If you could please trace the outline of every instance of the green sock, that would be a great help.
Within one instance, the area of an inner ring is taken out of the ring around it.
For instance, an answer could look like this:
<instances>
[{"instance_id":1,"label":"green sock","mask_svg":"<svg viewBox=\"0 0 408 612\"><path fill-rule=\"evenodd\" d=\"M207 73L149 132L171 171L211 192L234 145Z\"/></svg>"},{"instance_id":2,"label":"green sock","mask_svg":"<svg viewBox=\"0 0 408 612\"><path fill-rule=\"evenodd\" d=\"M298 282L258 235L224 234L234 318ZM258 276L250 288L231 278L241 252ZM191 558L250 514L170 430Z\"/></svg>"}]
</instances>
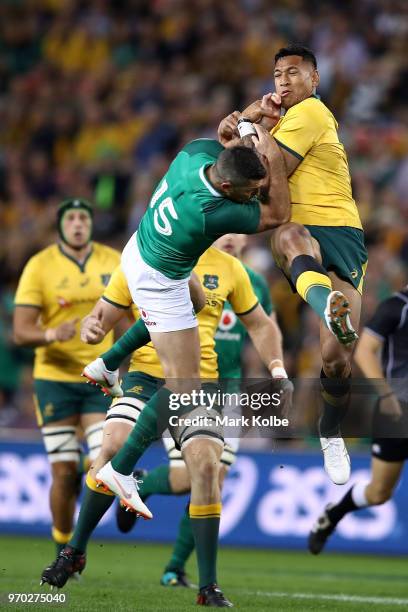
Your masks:
<instances>
[{"instance_id":1,"label":"green sock","mask_svg":"<svg viewBox=\"0 0 408 612\"><path fill-rule=\"evenodd\" d=\"M183 515L179 524L179 528L177 538L173 550L171 558L164 571L167 572L178 570L184 570L185 565L194 548L194 536L192 530L188 507L187 507Z\"/></svg>"},{"instance_id":2,"label":"green sock","mask_svg":"<svg viewBox=\"0 0 408 612\"><path fill-rule=\"evenodd\" d=\"M199 574L199 588L204 587L217 582L216 573L216 566L221 508L221 503L205 505L194 505L190 503L189 509L191 529L194 536Z\"/></svg>"},{"instance_id":3,"label":"green sock","mask_svg":"<svg viewBox=\"0 0 408 612\"><path fill-rule=\"evenodd\" d=\"M88 473L85 486L83 498L77 523L75 527L73 535L69 543L70 546L74 547L77 551L82 553L86 551L88 541L101 519L112 504L115 498L113 494L106 493L96 487L96 483Z\"/></svg>"},{"instance_id":4,"label":"green sock","mask_svg":"<svg viewBox=\"0 0 408 612\"><path fill-rule=\"evenodd\" d=\"M307 255L299 255L293 261L290 270L292 283L294 284L299 295L312 307L322 320L326 323L324 315L328 296L332 290L331 280L326 271L317 261L314 257Z\"/></svg>"},{"instance_id":5,"label":"green sock","mask_svg":"<svg viewBox=\"0 0 408 612\"><path fill-rule=\"evenodd\" d=\"M173 494L169 480L169 465L162 465L150 471L143 479L143 481L139 487L139 493L142 500L145 501L150 495L154 494L169 495Z\"/></svg>"},{"instance_id":6,"label":"green sock","mask_svg":"<svg viewBox=\"0 0 408 612\"><path fill-rule=\"evenodd\" d=\"M107 369L113 371L119 368L126 357L136 350L147 344L151 340L150 335L142 319L140 319L130 327L113 345L110 349L101 355Z\"/></svg>"},{"instance_id":7,"label":"green sock","mask_svg":"<svg viewBox=\"0 0 408 612\"><path fill-rule=\"evenodd\" d=\"M313 309L326 324L324 313L326 307L328 295L331 293L332 289L326 287L322 285L315 285L309 289L305 295L305 300ZM302 297L304 296L300 294Z\"/></svg>"},{"instance_id":8,"label":"green sock","mask_svg":"<svg viewBox=\"0 0 408 612\"><path fill-rule=\"evenodd\" d=\"M111 461L112 467L117 471L125 475L132 473L135 465L140 458L151 443L159 438L168 425L168 420L169 400L171 393L166 387L162 387L158 392L156 392L145 406L139 416L136 424L126 441L122 447Z\"/></svg>"}]
</instances>

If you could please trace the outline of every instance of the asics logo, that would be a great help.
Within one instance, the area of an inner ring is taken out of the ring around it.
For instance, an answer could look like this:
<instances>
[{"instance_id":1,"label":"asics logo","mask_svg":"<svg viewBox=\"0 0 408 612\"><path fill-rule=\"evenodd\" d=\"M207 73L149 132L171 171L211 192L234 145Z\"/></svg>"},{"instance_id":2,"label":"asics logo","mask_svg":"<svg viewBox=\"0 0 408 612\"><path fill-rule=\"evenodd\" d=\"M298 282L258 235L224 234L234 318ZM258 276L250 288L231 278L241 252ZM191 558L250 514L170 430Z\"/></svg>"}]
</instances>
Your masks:
<instances>
[{"instance_id":1,"label":"asics logo","mask_svg":"<svg viewBox=\"0 0 408 612\"><path fill-rule=\"evenodd\" d=\"M113 478L121 492L121 493L125 499L130 499L131 497L131 493L129 493L123 488L121 484L115 476L113 474Z\"/></svg>"}]
</instances>

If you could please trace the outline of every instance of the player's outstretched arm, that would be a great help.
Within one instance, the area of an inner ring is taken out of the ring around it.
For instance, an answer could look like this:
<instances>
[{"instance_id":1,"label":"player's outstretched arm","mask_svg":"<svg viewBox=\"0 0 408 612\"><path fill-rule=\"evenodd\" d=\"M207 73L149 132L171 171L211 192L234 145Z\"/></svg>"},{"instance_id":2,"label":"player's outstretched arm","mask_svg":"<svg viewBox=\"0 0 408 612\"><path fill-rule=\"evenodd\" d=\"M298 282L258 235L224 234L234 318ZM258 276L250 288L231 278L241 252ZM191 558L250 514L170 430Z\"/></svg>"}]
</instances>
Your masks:
<instances>
[{"instance_id":1,"label":"player's outstretched arm","mask_svg":"<svg viewBox=\"0 0 408 612\"><path fill-rule=\"evenodd\" d=\"M111 331L122 318L127 315L127 310L114 305L102 299L100 299L96 304L90 314L85 317L81 323L81 340L88 344L98 344L103 341L107 333Z\"/></svg>"},{"instance_id":2,"label":"player's outstretched arm","mask_svg":"<svg viewBox=\"0 0 408 612\"><path fill-rule=\"evenodd\" d=\"M16 305L14 313L13 324L13 340L16 345L36 348L36 347L48 345L54 342L66 342L75 336L77 332L76 326L79 321L78 318L65 322L54 328L44 329L40 323L40 317L41 309L33 306L22 306Z\"/></svg>"},{"instance_id":3,"label":"player's outstretched arm","mask_svg":"<svg viewBox=\"0 0 408 612\"><path fill-rule=\"evenodd\" d=\"M269 317L259 303L256 308L248 314L240 316L240 319L245 326L256 349L263 362L270 373L272 378L281 380L281 400L280 404L283 416L289 418L292 406L293 390L293 384L288 379L284 366L282 346L282 336L274 314Z\"/></svg>"},{"instance_id":4,"label":"player's outstretched arm","mask_svg":"<svg viewBox=\"0 0 408 612\"><path fill-rule=\"evenodd\" d=\"M246 328L255 347L266 367L271 371L276 367L284 368L283 360L282 341L282 335L274 317L269 317L259 303L256 308L249 313L239 317Z\"/></svg>"},{"instance_id":5,"label":"player's outstretched arm","mask_svg":"<svg viewBox=\"0 0 408 612\"><path fill-rule=\"evenodd\" d=\"M267 170L267 177L265 186L261 190L261 200L262 202L260 222L258 228L258 232L275 228L282 224L290 221L291 213L291 203L285 164L278 145L266 129L254 123L254 127L257 133L257 137L253 137L254 146L258 153L261 157Z\"/></svg>"}]
</instances>

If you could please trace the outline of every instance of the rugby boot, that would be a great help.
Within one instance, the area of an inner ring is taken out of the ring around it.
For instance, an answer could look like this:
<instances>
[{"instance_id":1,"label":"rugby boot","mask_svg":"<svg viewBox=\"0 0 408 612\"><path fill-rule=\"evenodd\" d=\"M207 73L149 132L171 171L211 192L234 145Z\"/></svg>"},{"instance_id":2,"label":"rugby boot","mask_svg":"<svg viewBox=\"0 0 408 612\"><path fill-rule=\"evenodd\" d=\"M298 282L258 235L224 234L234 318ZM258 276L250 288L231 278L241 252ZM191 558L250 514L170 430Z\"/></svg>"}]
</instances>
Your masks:
<instances>
[{"instance_id":1,"label":"rugby boot","mask_svg":"<svg viewBox=\"0 0 408 612\"><path fill-rule=\"evenodd\" d=\"M166 571L161 578L160 583L162 586L169 587L178 587L193 588L197 588L197 586L190 582L184 570L176 569L170 571Z\"/></svg>"},{"instance_id":2,"label":"rugby boot","mask_svg":"<svg viewBox=\"0 0 408 612\"><path fill-rule=\"evenodd\" d=\"M197 599L197 604L200 605L210 607L233 607L233 604L226 598L217 584L212 584L205 587L201 588L198 594Z\"/></svg>"},{"instance_id":3,"label":"rugby boot","mask_svg":"<svg viewBox=\"0 0 408 612\"><path fill-rule=\"evenodd\" d=\"M132 530L137 520L137 513L131 512L119 502L116 508L116 520L117 526L119 531L123 533L127 533ZM136 478L137 485L143 482L143 478L148 474L147 470L141 469L136 469L133 473L134 478Z\"/></svg>"},{"instance_id":4,"label":"rugby boot","mask_svg":"<svg viewBox=\"0 0 408 612\"><path fill-rule=\"evenodd\" d=\"M102 358L99 357L87 365L84 369L81 375L86 378L87 378L88 382L94 385L99 386L105 395L109 395L113 397L123 397L123 391L119 383L119 370L111 371L107 369Z\"/></svg>"},{"instance_id":5,"label":"rugby boot","mask_svg":"<svg viewBox=\"0 0 408 612\"><path fill-rule=\"evenodd\" d=\"M74 576L76 573L81 574L85 567L86 563L86 554L77 552L72 546L67 545L59 554L55 561L43 570L41 577L40 585L47 583L53 587L62 588L70 577Z\"/></svg>"},{"instance_id":6,"label":"rugby boot","mask_svg":"<svg viewBox=\"0 0 408 612\"><path fill-rule=\"evenodd\" d=\"M96 475L97 486L104 487L119 497L122 505L146 519L152 519L153 515L141 499L138 493L138 484L133 474L127 475L123 475L115 470L112 466L110 461L100 469Z\"/></svg>"},{"instance_id":7,"label":"rugby boot","mask_svg":"<svg viewBox=\"0 0 408 612\"><path fill-rule=\"evenodd\" d=\"M347 345L353 343L358 339L358 335L355 331L351 323L349 315L351 311L349 307L349 303L344 294L339 291L332 291L328 296L326 306L324 313L326 324L329 329L341 344Z\"/></svg>"},{"instance_id":8,"label":"rugby boot","mask_svg":"<svg viewBox=\"0 0 408 612\"><path fill-rule=\"evenodd\" d=\"M324 458L324 467L327 474L334 484L340 485L344 484L349 480L351 472L351 465L350 458L343 440L341 437L331 438L327 438L321 437L320 440Z\"/></svg>"},{"instance_id":9,"label":"rugby boot","mask_svg":"<svg viewBox=\"0 0 408 612\"><path fill-rule=\"evenodd\" d=\"M308 543L308 547L310 552L315 555L319 554L325 546L327 540L336 528L330 521L327 511L334 506L332 504L328 504L322 514L318 518L309 534Z\"/></svg>"}]
</instances>

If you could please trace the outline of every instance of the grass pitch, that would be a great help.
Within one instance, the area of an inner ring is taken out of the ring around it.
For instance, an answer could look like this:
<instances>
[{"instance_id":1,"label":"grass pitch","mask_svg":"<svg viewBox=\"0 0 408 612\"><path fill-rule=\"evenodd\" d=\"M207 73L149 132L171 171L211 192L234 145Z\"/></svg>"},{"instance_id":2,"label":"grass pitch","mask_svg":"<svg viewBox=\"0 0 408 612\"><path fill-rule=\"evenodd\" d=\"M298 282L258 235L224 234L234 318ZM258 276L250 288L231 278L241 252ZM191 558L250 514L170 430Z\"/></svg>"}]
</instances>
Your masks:
<instances>
[{"instance_id":1,"label":"grass pitch","mask_svg":"<svg viewBox=\"0 0 408 612\"><path fill-rule=\"evenodd\" d=\"M306 553L233 549L221 549L219 557L219 581L225 593L239 610L256 611L319 610L365 612L385 612L389 610L408 610L408 566L406 560L401 558L323 554L316 558ZM170 546L133 543L91 543L88 553L88 564L80 582L70 581L63 591L67 596L67 604L6 604L6 593L29 593L50 592L47 586L39 587L40 572L54 557L54 548L51 542L44 539L8 537L2 536L0 540L0 609L29 610L49 610L130 612L165 611L181 612L202 609L195 606L196 591L189 589L160 587L159 581L163 567L169 558ZM197 580L194 558L188 568L192 580Z\"/></svg>"}]
</instances>

